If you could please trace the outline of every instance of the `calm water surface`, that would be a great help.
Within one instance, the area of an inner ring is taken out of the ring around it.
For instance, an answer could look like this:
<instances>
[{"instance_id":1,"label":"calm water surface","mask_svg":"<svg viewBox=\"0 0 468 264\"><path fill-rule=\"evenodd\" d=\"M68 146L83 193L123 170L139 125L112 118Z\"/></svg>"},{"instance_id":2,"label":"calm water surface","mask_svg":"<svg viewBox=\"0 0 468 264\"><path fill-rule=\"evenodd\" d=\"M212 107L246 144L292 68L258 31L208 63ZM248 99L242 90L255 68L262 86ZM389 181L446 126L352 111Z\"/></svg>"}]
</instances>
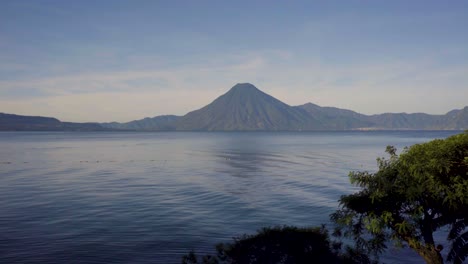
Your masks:
<instances>
[{"instance_id":1,"label":"calm water surface","mask_svg":"<svg viewBox=\"0 0 468 264\"><path fill-rule=\"evenodd\" d=\"M349 183L347 175L351 170L376 170L376 157L383 156L386 145L395 145L398 149L436 138L444 138L457 132L408 132L253 133L114 133L6 132L0 133L0 263L180 263L182 255L193 249L200 253L212 252L214 243L230 241L233 236L254 232L261 227L273 225L285 225L310 226L328 222L329 214L337 209L339 196L356 190ZM386 263L421 263L411 252L404 251L392 252L385 257Z\"/></svg>"}]
</instances>

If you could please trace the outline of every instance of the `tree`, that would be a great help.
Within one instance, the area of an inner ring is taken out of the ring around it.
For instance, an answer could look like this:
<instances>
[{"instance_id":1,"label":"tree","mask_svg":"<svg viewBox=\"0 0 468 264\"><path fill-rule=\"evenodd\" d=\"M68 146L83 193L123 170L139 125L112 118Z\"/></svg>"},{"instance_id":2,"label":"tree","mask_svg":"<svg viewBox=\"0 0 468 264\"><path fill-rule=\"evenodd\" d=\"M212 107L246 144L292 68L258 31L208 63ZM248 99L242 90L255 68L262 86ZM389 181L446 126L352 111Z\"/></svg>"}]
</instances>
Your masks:
<instances>
[{"instance_id":1,"label":"tree","mask_svg":"<svg viewBox=\"0 0 468 264\"><path fill-rule=\"evenodd\" d=\"M451 228L447 239L451 247L447 260L460 264L468 255L468 176L468 132L447 138L444 140L440 139L421 144L417 144L403 150L401 154L397 156L395 147L388 146L386 151L391 157L387 159L383 158L377 158L378 171L374 173L366 172L351 172L349 176L351 183L361 188L357 193L342 196L340 200L340 209L331 216L332 220L337 223L343 230L345 235L353 238L355 242L355 247L359 251L377 255L385 249L387 241L391 240L402 246L408 246L414 250L428 263L444 263L440 253L442 249L434 239L433 233L443 227Z\"/></svg>"},{"instance_id":2,"label":"tree","mask_svg":"<svg viewBox=\"0 0 468 264\"><path fill-rule=\"evenodd\" d=\"M240 263L244 264L265 263L344 263L364 263L354 261L358 257L362 260L366 260L364 255L350 257L340 254L339 250L342 245L333 243L329 240L328 232L325 227L305 228L301 228L289 226L280 227L264 228L254 235L245 235L234 239L234 243L218 244L216 247L217 257L206 255L200 262L193 251L182 257L182 263L186 264L209 263Z\"/></svg>"}]
</instances>

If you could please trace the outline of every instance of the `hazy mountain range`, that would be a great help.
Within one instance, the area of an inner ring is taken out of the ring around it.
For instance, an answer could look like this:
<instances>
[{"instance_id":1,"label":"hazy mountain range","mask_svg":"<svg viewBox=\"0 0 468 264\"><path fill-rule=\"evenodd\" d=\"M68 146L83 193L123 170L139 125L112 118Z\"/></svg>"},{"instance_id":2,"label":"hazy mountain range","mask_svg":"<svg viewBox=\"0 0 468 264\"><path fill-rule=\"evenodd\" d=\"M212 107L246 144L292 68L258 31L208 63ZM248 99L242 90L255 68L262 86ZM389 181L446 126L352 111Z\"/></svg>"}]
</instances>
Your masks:
<instances>
[{"instance_id":1,"label":"hazy mountain range","mask_svg":"<svg viewBox=\"0 0 468 264\"><path fill-rule=\"evenodd\" d=\"M251 84L247 83L239 83L211 103L200 109L190 112L183 116L167 115L141 119L125 123L76 123L62 122L54 118L21 116L6 114L0 114L0 130L78 130L82 131L97 130L123 130L146 131L303 131L326 130L463 130L468 129L468 107L458 110L453 110L444 115L432 115L421 113L408 114L404 113L387 113L375 115L365 115L353 111L331 107L323 107L310 103L298 106L290 106L261 91Z\"/></svg>"},{"instance_id":2,"label":"hazy mountain range","mask_svg":"<svg viewBox=\"0 0 468 264\"><path fill-rule=\"evenodd\" d=\"M107 131L111 129L102 126L98 123L82 123L62 122L57 119L49 117L31 116L25 116L10 114L0 113L0 131Z\"/></svg>"}]
</instances>

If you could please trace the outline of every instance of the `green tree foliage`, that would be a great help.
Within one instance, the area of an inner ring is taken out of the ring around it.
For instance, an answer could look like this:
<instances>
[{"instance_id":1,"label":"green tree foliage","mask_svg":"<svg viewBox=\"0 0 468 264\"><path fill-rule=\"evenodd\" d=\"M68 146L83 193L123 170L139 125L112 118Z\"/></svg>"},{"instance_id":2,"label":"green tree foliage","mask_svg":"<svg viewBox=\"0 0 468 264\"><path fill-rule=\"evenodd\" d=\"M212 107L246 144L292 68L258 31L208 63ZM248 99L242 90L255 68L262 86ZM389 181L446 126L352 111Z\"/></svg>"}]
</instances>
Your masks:
<instances>
[{"instance_id":1,"label":"green tree foliage","mask_svg":"<svg viewBox=\"0 0 468 264\"><path fill-rule=\"evenodd\" d=\"M456 263L462 263L468 255L468 134L466 132L443 140L439 139L405 148L401 155L397 155L395 147L387 147L388 159L381 158L377 159L379 169L376 173L362 172L350 172L350 182L362 189L354 194L342 196L340 200L340 209L332 215L332 219L342 227L345 235L354 239L356 250L377 255L385 249L385 243L390 240L394 241L398 245L406 245L413 249L428 263L443 263L439 248L432 234L436 231L446 226L450 231L447 239L451 246L447 260Z\"/></svg>"},{"instance_id":2,"label":"green tree foliage","mask_svg":"<svg viewBox=\"0 0 468 264\"><path fill-rule=\"evenodd\" d=\"M217 257L206 255L200 261L193 251L183 257L182 263L187 264L193 264L202 263L206 264L225 263L240 263L244 264L265 263L328 263L365 263L367 259L363 255L350 257L339 254L340 244L330 242L328 232L324 227L318 228L302 228L286 226L282 227L264 228L254 235L245 235L239 238L235 238L233 243L221 244L216 245ZM355 262L358 258L365 261Z\"/></svg>"}]
</instances>

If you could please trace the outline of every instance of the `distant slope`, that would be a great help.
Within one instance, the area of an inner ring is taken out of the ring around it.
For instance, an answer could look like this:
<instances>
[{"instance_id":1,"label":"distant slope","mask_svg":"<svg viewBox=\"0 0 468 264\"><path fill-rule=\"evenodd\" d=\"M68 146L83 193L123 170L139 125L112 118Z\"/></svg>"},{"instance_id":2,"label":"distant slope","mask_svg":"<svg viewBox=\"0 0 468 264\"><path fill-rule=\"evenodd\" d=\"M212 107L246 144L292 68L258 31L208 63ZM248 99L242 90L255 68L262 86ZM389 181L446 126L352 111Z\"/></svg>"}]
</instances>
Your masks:
<instances>
[{"instance_id":1,"label":"distant slope","mask_svg":"<svg viewBox=\"0 0 468 264\"><path fill-rule=\"evenodd\" d=\"M159 116L123 123L105 123L101 125L110 128L132 130L169 130L192 131L303 131L326 130L439 130L448 129L459 130L468 129L468 106L461 110L454 110L444 115L432 115L421 113L410 114L402 113L389 113L374 115L365 115L349 110L332 107L322 107L312 103L308 103L298 106L290 106L261 91L251 84L247 83L239 83L211 103L200 109L191 112L182 117L174 116Z\"/></svg>"},{"instance_id":2,"label":"distant slope","mask_svg":"<svg viewBox=\"0 0 468 264\"><path fill-rule=\"evenodd\" d=\"M211 103L200 109L191 112L182 117L171 115L158 116L124 123L78 123L62 122L54 118L46 117L23 116L0 113L0 130L83 131L120 130L143 131L279 131L351 130L468 130L468 107L458 110L453 110L444 115L431 115L423 113L388 113L373 115L365 115L349 110L332 107L323 107L310 103L298 106L290 106L261 91L251 84L247 83L239 83Z\"/></svg>"},{"instance_id":3,"label":"distant slope","mask_svg":"<svg viewBox=\"0 0 468 264\"><path fill-rule=\"evenodd\" d=\"M32 116L25 116L10 114L0 113L0 131L97 131L110 130L101 126L97 123L82 123L62 122L57 119L48 117Z\"/></svg>"},{"instance_id":4,"label":"distant slope","mask_svg":"<svg viewBox=\"0 0 468 264\"><path fill-rule=\"evenodd\" d=\"M348 130L360 128L373 126L375 124L366 118L367 116L357 113L353 111L332 107L321 107L315 104L308 103L295 107L305 110L308 114L321 122L327 129L332 130Z\"/></svg>"},{"instance_id":5,"label":"distant slope","mask_svg":"<svg viewBox=\"0 0 468 264\"><path fill-rule=\"evenodd\" d=\"M453 110L447 113L444 117L444 126L443 124L444 129L449 129L464 130L468 129L468 106L467 106L460 110Z\"/></svg>"},{"instance_id":6,"label":"distant slope","mask_svg":"<svg viewBox=\"0 0 468 264\"><path fill-rule=\"evenodd\" d=\"M388 113L373 115L365 115L349 110L341 109L333 107L321 107L312 103L308 103L297 107L304 109L311 115L327 124L330 129L363 129L386 130L461 130L468 129L468 106L461 110L453 110L444 115L431 115L423 113Z\"/></svg>"},{"instance_id":7,"label":"distant slope","mask_svg":"<svg viewBox=\"0 0 468 264\"><path fill-rule=\"evenodd\" d=\"M146 131L159 130L175 130L175 126L174 122L178 120L181 117L173 115L164 115L162 116L158 116L151 118L148 117L140 120L137 120L125 123L112 122L110 123L101 123L102 126L108 128L126 130L142 130Z\"/></svg>"},{"instance_id":8,"label":"distant slope","mask_svg":"<svg viewBox=\"0 0 468 264\"><path fill-rule=\"evenodd\" d=\"M382 129L420 129L424 130L437 129L444 127L443 122L443 116L432 115L421 113L414 113L410 114L404 113L383 113L385 114L372 115L367 117L370 121L374 123L374 127Z\"/></svg>"},{"instance_id":9,"label":"distant slope","mask_svg":"<svg viewBox=\"0 0 468 264\"><path fill-rule=\"evenodd\" d=\"M415 113L411 114L403 113L389 113L367 116L368 120L374 123L374 127L382 129L407 129L418 130L416 129L425 130L463 130L468 129L468 106L460 110L453 110L444 115L431 115L423 113Z\"/></svg>"},{"instance_id":10,"label":"distant slope","mask_svg":"<svg viewBox=\"0 0 468 264\"><path fill-rule=\"evenodd\" d=\"M321 122L308 114L305 110L292 107L261 91L251 84L247 83L240 83L231 88L227 93L219 97L208 105L198 110L191 112L177 120L175 129L188 131L193 130L220 131L255 131L306 130L312 130L323 129Z\"/></svg>"},{"instance_id":11,"label":"distant slope","mask_svg":"<svg viewBox=\"0 0 468 264\"><path fill-rule=\"evenodd\" d=\"M263 130L274 131L302 131L325 130L441 130L448 129L459 130L468 129L468 106L461 110L454 110L444 115L432 115L421 113L410 114L402 113L388 113L368 116L349 110L332 107L323 107L310 103L292 107L280 101L261 91L251 84L247 83L240 83L231 88L227 93L221 96L208 105L198 110L191 112L175 121L176 130L239 131Z\"/></svg>"}]
</instances>

